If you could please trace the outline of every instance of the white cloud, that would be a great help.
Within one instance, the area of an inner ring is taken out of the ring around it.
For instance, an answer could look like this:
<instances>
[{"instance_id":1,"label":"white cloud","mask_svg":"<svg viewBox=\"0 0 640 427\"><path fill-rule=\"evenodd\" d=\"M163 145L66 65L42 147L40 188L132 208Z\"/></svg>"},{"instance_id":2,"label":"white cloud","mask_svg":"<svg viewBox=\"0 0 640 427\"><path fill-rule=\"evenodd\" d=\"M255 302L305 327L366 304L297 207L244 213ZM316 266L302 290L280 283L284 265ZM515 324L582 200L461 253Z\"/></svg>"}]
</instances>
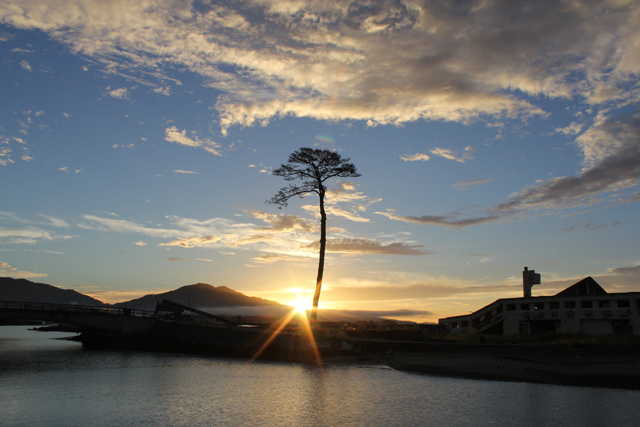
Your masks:
<instances>
[{"instance_id":1,"label":"white cloud","mask_svg":"<svg viewBox=\"0 0 640 427\"><path fill-rule=\"evenodd\" d=\"M166 96L169 96L170 94L170 87L168 86L166 87L162 87L154 88L153 91L158 94Z\"/></svg>"},{"instance_id":2,"label":"white cloud","mask_svg":"<svg viewBox=\"0 0 640 427\"><path fill-rule=\"evenodd\" d=\"M187 130L179 131L177 127L173 126L165 129L165 140L193 147L200 147L209 152L215 155L222 156L219 150L220 146L219 144L207 138L200 140L194 132L190 132L191 137L187 135Z\"/></svg>"},{"instance_id":3,"label":"white cloud","mask_svg":"<svg viewBox=\"0 0 640 427\"><path fill-rule=\"evenodd\" d=\"M461 157L457 157L457 152L453 150L449 149L441 148L436 147L429 151L433 155L442 157L446 159L456 161L462 163L467 163L465 162L474 158L473 153L473 147L466 147L465 151Z\"/></svg>"},{"instance_id":4,"label":"white cloud","mask_svg":"<svg viewBox=\"0 0 640 427\"><path fill-rule=\"evenodd\" d=\"M174 170L173 173L186 174L198 174L198 172L191 171L185 170Z\"/></svg>"},{"instance_id":5,"label":"white cloud","mask_svg":"<svg viewBox=\"0 0 640 427\"><path fill-rule=\"evenodd\" d=\"M109 91L108 93L111 97L119 99L127 99L128 97L128 89L126 88L117 88L119 89L114 89Z\"/></svg>"},{"instance_id":6,"label":"white cloud","mask_svg":"<svg viewBox=\"0 0 640 427\"><path fill-rule=\"evenodd\" d=\"M29 63L25 60L24 60L20 62L21 67L26 70L30 72L32 72L32 68Z\"/></svg>"},{"instance_id":7,"label":"white cloud","mask_svg":"<svg viewBox=\"0 0 640 427\"><path fill-rule=\"evenodd\" d=\"M580 133L583 127L582 124L576 122L572 122L571 124L563 128L555 128L556 132L566 135L570 136L572 135L576 135Z\"/></svg>"},{"instance_id":8,"label":"white cloud","mask_svg":"<svg viewBox=\"0 0 640 427\"><path fill-rule=\"evenodd\" d=\"M426 154L422 153L415 153L417 154L405 155L400 156L401 159L405 161L426 161L430 159L430 156Z\"/></svg>"}]
</instances>

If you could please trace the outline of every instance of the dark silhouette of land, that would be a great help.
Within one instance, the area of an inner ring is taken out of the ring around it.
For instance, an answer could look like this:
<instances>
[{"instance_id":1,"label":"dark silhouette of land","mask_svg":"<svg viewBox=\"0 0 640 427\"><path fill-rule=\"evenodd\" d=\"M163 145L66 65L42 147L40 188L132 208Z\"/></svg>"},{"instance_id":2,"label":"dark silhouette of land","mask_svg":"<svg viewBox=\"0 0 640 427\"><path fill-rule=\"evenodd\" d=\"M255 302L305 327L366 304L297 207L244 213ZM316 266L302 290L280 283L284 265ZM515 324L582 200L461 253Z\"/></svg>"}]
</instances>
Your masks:
<instances>
[{"instance_id":1,"label":"dark silhouette of land","mask_svg":"<svg viewBox=\"0 0 640 427\"><path fill-rule=\"evenodd\" d=\"M60 304L94 305L99 306L104 305L104 303L96 299L73 290L62 289L51 285L41 283L37 283L24 279L15 279L8 277L0 277L0 301L13 301L43 303Z\"/></svg>"},{"instance_id":2,"label":"dark silhouette of land","mask_svg":"<svg viewBox=\"0 0 640 427\"><path fill-rule=\"evenodd\" d=\"M152 294L128 301L115 304L115 306L146 310L154 310L156 302L166 299L200 309L205 308L245 306L282 306L282 304L269 300L257 297L251 297L239 292L225 286L221 286L215 287L211 285L203 283L198 284L183 286L178 289L158 294Z\"/></svg>"}]
</instances>

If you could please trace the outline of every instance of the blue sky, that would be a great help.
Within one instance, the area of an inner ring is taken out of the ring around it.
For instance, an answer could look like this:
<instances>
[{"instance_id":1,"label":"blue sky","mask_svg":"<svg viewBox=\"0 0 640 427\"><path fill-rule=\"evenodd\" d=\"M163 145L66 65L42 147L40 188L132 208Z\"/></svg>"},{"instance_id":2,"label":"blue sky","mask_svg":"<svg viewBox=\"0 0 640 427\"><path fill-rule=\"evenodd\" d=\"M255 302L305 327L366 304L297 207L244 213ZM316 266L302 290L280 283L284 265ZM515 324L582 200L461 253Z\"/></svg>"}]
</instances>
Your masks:
<instances>
[{"instance_id":1,"label":"blue sky","mask_svg":"<svg viewBox=\"0 0 640 427\"><path fill-rule=\"evenodd\" d=\"M521 295L521 271L525 265L542 274L543 284L533 288L533 295L552 294L590 274L611 292L640 291L640 225L638 221L640 170L640 5L637 1L555 2L350 2L305 1L183 2L22 1L0 2L0 178L0 275L26 278L85 293L111 303L203 282L286 303L311 295L316 275L319 226L316 195L293 201L283 211L263 203L287 183L269 173L300 147L331 149L352 160L362 177L331 182L328 198L329 241L321 308L364 310L425 322L474 310L498 298Z\"/></svg>"}]
</instances>

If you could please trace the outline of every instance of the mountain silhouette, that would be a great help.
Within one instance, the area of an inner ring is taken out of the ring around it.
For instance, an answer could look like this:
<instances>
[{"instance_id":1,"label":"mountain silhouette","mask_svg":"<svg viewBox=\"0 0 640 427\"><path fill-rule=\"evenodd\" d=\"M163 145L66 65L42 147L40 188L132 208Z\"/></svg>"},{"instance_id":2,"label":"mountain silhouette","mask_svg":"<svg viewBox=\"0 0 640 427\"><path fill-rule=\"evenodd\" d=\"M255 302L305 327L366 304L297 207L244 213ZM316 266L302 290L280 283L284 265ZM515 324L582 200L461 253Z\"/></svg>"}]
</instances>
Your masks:
<instances>
[{"instance_id":1,"label":"mountain silhouette","mask_svg":"<svg viewBox=\"0 0 640 427\"><path fill-rule=\"evenodd\" d=\"M73 290L61 289L51 285L41 283L37 283L24 279L15 279L8 277L0 277L0 301L31 302L42 303L65 304L72 304L96 306L106 305L103 302Z\"/></svg>"},{"instance_id":2,"label":"mountain silhouette","mask_svg":"<svg viewBox=\"0 0 640 427\"><path fill-rule=\"evenodd\" d=\"M211 285L203 283L198 284L183 286L177 289L163 293L147 295L140 298L118 303L113 305L120 307L126 307L135 309L154 310L156 302L166 299L178 303L200 309L218 307L247 306L278 306L282 305L276 302L257 297L250 297L225 286L215 287Z\"/></svg>"}]
</instances>

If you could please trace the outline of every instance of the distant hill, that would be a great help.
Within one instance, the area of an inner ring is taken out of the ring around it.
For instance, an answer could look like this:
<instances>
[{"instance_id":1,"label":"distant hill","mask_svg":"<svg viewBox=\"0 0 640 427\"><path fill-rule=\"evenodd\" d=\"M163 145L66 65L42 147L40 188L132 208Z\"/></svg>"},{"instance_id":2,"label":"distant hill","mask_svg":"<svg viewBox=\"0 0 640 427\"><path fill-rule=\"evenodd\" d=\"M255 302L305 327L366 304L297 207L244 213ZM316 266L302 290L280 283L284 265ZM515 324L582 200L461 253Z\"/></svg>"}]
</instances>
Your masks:
<instances>
[{"instance_id":1,"label":"distant hill","mask_svg":"<svg viewBox=\"0 0 640 427\"><path fill-rule=\"evenodd\" d=\"M15 279L8 277L0 277L0 301L32 302L60 304L72 304L98 306L105 305L103 302L73 290L65 290L51 285L40 283L35 283L25 279Z\"/></svg>"},{"instance_id":2,"label":"distant hill","mask_svg":"<svg viewBox=\"0 0 640 427\"><path fill-rule=\"evenodd\" d=\"M156 302L166 299L185 305L189 305L194 308L200 309L220 307L245 306L281 306L277 302L255 297L250 297L224 286L215 287L211 285L203 283L184 286L172 291L159 294L153 294L129 301L113 304L118 307L122 307L126 306L129 308L149 310L154 310Z\"/></svg>"}]
</instances>

